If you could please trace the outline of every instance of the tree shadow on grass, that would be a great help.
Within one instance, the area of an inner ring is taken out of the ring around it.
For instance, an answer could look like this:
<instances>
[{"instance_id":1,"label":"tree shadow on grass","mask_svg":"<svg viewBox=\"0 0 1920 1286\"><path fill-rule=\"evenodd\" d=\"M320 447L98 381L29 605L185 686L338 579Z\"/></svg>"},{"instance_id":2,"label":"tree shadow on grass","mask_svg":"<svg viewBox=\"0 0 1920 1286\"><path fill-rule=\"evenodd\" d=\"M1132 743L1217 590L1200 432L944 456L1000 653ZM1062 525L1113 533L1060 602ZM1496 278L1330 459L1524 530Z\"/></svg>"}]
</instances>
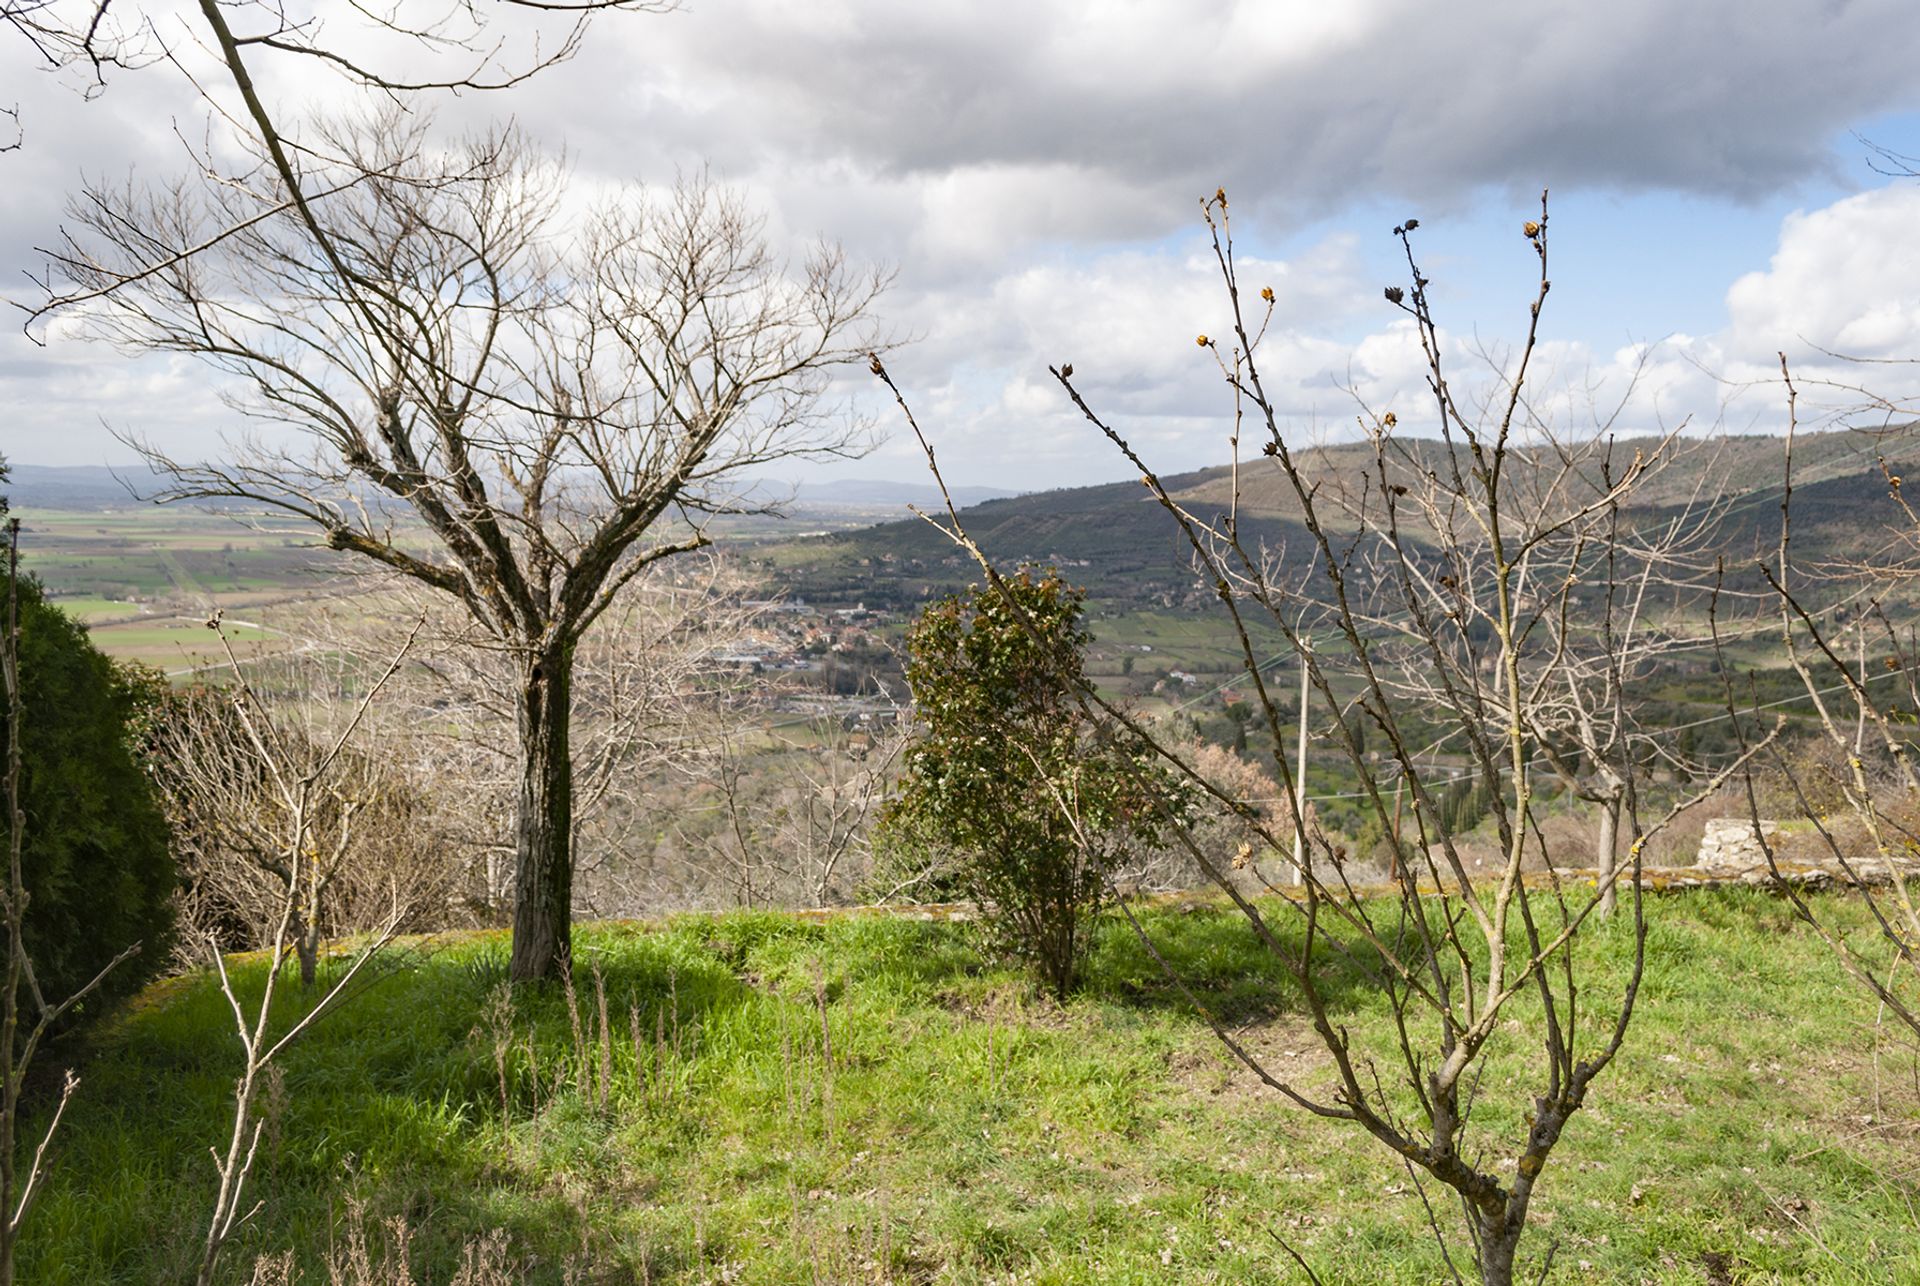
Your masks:
<instances>
[{"instance_id":1,"label":"tree shadow on grass","mask_svg":"<svg viewBox=\"0 0 1920 1286\"><path fill-rule=\"evenodd\" d=\"M1085 978L1085 994L1128 1006L1191 1013L1196 999L1220 1021L1233 1026L1305 1011L1302 993L1287 966L1263 943L1246 917L1235 907L1195 902L1135 911L1139 932L1123 913L1108 913L1100 922ZM1379 991L1367 969L1372 950L1363 945L1342 950L1322 925L1314 975L1329 1009L1337 1013L1357 1007ZM1284 950L1298 952L1304 935L1299 917L1282 906L1261 906L1266 923ZM1142 930L1151 941L1152 949L1140 940Z\"/></svg>"}]
</instances>

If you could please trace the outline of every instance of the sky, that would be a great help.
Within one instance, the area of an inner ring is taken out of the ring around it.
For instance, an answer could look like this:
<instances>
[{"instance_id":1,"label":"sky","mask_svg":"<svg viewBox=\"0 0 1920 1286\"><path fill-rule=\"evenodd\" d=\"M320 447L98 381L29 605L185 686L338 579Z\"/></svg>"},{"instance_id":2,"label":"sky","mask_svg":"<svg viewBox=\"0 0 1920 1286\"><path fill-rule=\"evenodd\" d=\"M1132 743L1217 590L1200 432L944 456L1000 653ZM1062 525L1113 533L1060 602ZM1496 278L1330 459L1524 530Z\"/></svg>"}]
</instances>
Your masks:
<instances>
[{"instance_id":1,"label":"sky","mask_svg":"<svg viewBox=\"0 0 1920 1286\"><path fill-rule=\"evenodd\" d=\"M823 236L897 274L881 313L904 344L888 361L955 483L1035 489L1129 476L1046 374L1069 360L1087 397L1164 472L1224 462L1233 404L1197 335L1225 333L1226 306L1199 213L1203 197L1225 188L1245 284L1273 286L1277 305L1260 357L1291 440L1347 437L1360 404L1430 427L1418 344L1382 288L1405 280L1393 226L1418 218L1417 248L1460 377L1483 377L1523 333L1537 263L1520 229L1550 188L1552 280L1534 383L1543 412L1568 429L1775 431L1785 422L1776 355L1784 350L1816 391L1821 378L1909 398L1920 360L1920 181L1876 173L1871 144L1920 157L1920 15L1909 0L1627 0L1598 4L1021 0L690 0L675 11L603 16L570 63L510 90L440 101L438 123L453 131L511 118L542 144L565 149L582 190L664 184L702 169L745 194L783 250ZM25 42L0 29L0 105L19 104L22 146L0 156L0 268L9 300L33 299L29 275L84 174L165 179L188 163L178 136L205 137L209 112L187 79L208 69L183 22L155 5L155 24L176 60L112 75L100 93L37 67ZM216 457L240 423L211 374L188 358L129 357L56 326L28 337L15 322L0 332L0 451L19 463L100 465L132 458L114 432L142 434L180 455ZM805 475L914 480L924 472L915 444L863 371L851 369L836 391L886 434L872 455ZM255 74L286 116L352 93L311 67L286 67L263 56ZM502 34L513 43L557 34L531 20Z\"/></svg>"}]
</instances>

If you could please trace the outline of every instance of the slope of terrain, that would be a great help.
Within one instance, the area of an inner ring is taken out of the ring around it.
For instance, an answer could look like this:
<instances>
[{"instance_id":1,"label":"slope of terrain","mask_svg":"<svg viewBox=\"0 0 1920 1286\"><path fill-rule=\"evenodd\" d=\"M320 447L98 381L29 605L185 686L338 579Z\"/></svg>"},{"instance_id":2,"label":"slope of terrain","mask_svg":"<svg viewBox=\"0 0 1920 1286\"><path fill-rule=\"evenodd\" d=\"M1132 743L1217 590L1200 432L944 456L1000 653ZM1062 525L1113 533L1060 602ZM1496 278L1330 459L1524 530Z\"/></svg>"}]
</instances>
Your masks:
<instances>
[{"instance_id":1,"label":"slope of terrain","mask_svg":"<svg viewBox=\"0 0 1920 1286\"><path fill-rule=\"evenodd\" d=\"M1430 1283L1446 1276L1409 1177L1374 1142L1282 1103L1233 1065L1121 921L1104 925L1086 994L1064 1007L1037 999L1025 979L980 956L968 926L850 913L822 921L754 913L583 930L577 1028L562 994L502 999L504 941L491 935L413 944L288 1057L254 1179L262 1205L233 1260L236 1281L260 1252L294 1250L310 1282L356 1218L382 1243L394 1218L412 1228L413 1282L447 1283L465 1243L504 1229L522 1282L1146 1283L1300 1281L1277 1239L1284 1238L1330 1283ZM1888 1281L1920 1279L1914 1058L1876 1024L1873 1006L1780 901L1758 893L1696 892L1652 899L1648 973L1629 1043L1550 1162L1524 1249L1535 1264L1555 1246L1553 1281ZM133 1286L177 1279L196 1246L213 1176L205 1148L223 1132L236 1052L224 1001L204 974L158 985L86 1055L50 1183L28 1225L21 1279L49 1286ZM1281 1073L1323 1092L1330 1072L1295 998L1235 915L1204 903L1147 911L1145 925L1210 1006ZM1518 1136L1534 1052L1516 1036L1496 1043L1474 1121L1498 1145ZM1593 1036L1620 981L1632 939L1623 918L1600 930L1582 957ZM1385 1006L1357 977L1331 978L1335 1020L1384 1041ZM1859 905L1828 895L1820 909L1847 933L1868 928ZM258 962L238 966L244 992L258 992ZM1450 1231L1453 1205L1429 1193Z\"/></svg>"},{"instance_id":2,"label":"slope of terrain","mask_svg":"<svg viewBox=\"0 0 1920 1286\"><path fill-rule=\"evenodd\" d=\"M1143 485L1132 482L1033 493L974 505L962 513L966 529L995 561L1056 566L1097 599L1167 606L1191 600L1196 588L1187 543ZM1802 558L1868 557L1887 547L1887 527L1911 525L1890 498L1887 473L1920 468L1920 429L1910 426L1875 433L1839 431L1805 434L1795 444L1793 468L1796 536ZM1771 554L1777 540L1785 460L1783 439L1759 435L1678 443L1671 463L1634 492L1624 522L1657 525L1690 506L1713 517L1712 545L1735 571ZM764 555L775 576L812 596L906 605L979 579L976 568L952 541L922 519L911 518L792 543ZM1296 566L1313 553L1291 486L1274 461L1255 456L1238 471L1243 542ZM1298 449L1296 458L1305 479L1328 492L1373 487L1371 449L1357 443ZM1221 514L1232 498L1233 470L1223 466L1164 477L1169 494L1205 519ZM1510 463L1520 495L1553 479L1560 466L1552 456L1520 451ZM1444 468L1445 452L1432 440L1407 439L1397 469ZM1616 444L1611 458L1616 472L1654 442L1626 437ZM1335 503L1320 504L1321 518L1336 532L1345 526Z\"/></svg>"}]
</instances>

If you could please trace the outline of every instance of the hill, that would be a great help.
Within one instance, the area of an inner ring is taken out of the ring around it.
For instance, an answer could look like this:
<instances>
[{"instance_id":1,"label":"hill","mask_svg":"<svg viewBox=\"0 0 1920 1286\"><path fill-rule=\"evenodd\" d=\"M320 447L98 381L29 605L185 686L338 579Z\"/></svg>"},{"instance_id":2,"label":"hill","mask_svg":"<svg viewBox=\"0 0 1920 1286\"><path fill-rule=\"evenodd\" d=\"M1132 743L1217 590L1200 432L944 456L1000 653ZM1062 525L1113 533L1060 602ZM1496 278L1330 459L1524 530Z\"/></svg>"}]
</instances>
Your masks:
<instances>
[{"instance_id":1,"label":"hill","mask_svg":"<svg viewBox=\"0 0 1920 1286\"><path fill-rule=\"evenodd\" d=\"M1136 482L1034 492L967 506L961 514L967 530L996 562L1054 565L1114 608L1195 606L1209 595L1191 573L1188 545L1146 489ZM763 554L778 581L807 598L905 607L979 579L971 561L939 531L917 517L788 543ZM1778 538L1784 440L1759 435L1682 441L1670 464L1635 492L1623 522L1659 525L1690 505L1716 508L1712 546L1735 571L1770 553ZM1876 433L1841 431L1805 434L1796 442L1794 464L1795 526L1801 556L1810 559L1868 554L1884 545L1886 524L1900 522L1880 461L1897 470L1920 468L1920 425ZM1312 551L1291 486L1274 463L1257 457L1240 470L1240 523L1245 541L1287 563ZM1310 484L1357 489L1372 468L1372 451L1361 443L1304 448L1295 456ZM1222 513L1232 494L1232 470L1221 465L1162 478L1172 497L1205 517ZM1561 464L1545 452L1519 451L1511 460L1518 489L1547 486ZM1443 448L1433 440L1408 439L1398 469L1436 469L1444 464ZM1616 468L1653 446L1653 440L1626 438L1615 445ZM1323 505L1322 519L1338 529L1337 509Z\"/></svg>"},{"instance_id":2,"label":"hill","mask_svg":"<svg viewBox=\"0 0 1920 1286\"><path fill-rule=\"evenodd\" d=\"M119 510L140 506L150 496L162 490L166 479L142 463L113 466L45 466L10 462L6 490L13 508L20 510L88 511ZM211 507L224 507L216 502Z\"/></svg>"}]
</instances>

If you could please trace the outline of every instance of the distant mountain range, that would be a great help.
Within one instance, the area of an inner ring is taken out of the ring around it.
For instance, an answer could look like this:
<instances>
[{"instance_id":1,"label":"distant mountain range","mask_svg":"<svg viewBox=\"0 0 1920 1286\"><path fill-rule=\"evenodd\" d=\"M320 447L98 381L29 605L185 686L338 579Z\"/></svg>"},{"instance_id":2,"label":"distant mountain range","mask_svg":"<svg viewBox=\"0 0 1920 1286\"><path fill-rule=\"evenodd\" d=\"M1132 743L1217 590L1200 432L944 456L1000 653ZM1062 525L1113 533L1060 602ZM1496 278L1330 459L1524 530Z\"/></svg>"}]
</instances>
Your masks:
<instances>
[{"instance_id":1,"label":"distant mountain range","mask_svg":"<svg viewBox=\"0 0 1920 1286\"><path fill-rule=\"evenodd\" d=\"M800 508L903 508L909 504L924 508L942 506L939 490L932 483L905 482L893 480L837 479L818 482L791 484L763 481L749 484L749 489L770 497L793 496L793 503ZM964 508L991 500L1012 498L1025 493L1013 490L979 486L951 488L956 506Z\"/></svg>"},{"instance_id":2,"label":"distant mountain range","mask_svg":"<svg viewBox=\"0 0 1920 1286\"><path fill-rule=\"evenodd\" d=\"M1185 544L1143 487L1137 481L1026 493L987 487L955 487L953 500L967 511L968 529L995 558L1074 565L1082 579L1189 578ZM1920 469L1920 425L1868 434L1842 431L1803 434L1794 444L1795 522L1803 554L1846 552L1871 536L1883 542L1891 507L1881 461L1911 475ZM792 519L816 519L840 530L814 547L808 562L892 564L904 558L942 566L958 552L936 529L903 511L909 503L934 513L942 501L930 482L837 479L795 484L760 479L742 486L747 501L779 504ZM1757 435L1686 442L1680 456L1633 494L1629 512L1652 522L1703 496L1718 495L1721 512L1715 542L1731 563L1750 564L1777 540L1783 441ZM162 480L145 467L52 467L19 464L3 489L18 510L122 508L159 489ZM1291 489L1269 461L1256 459L1241 466L1239 511L1243 536L1271 551L1310 549ZM1350 442L1295 451L1304 474L1324 485L1353 484L1370 470L1371 450ZM1198 513L1215 513L1227 505L1234 473L1217 466L1163 477L1170 493ZM1556 461L1521 451L1510 462L1518 486L1550 477ZM1437 441L1408 439L1412 459L1396 468L1439 468L1445 454ZM1652 443L1624 439L1615 447L1615 470Z\"/></svg>"},{"instance_id":3,"label":"distant mountain range","mask_svg":"<svg viewBox=\"0 0 1920 1286\"><path fill-rule=\"evenodd\" d=\"M111 468L100 466L41 466L12 463L8 480L0 486L0 494L6 494L15 508L92 509L120 507L136 503L136 495L144 496L160 489L160 479L145 465L130 465Z\"/></svg>"},{"instance_id":4,"label":"distant mountain range","mask_svg":"<svg viewBox=\"0 0 1920 1286\"><path fill-rule=\"evenodd\" d=\"M164 479L145 466L48 466L13 464L9 481L0 488L17 508L76 509L118 508L160 490ZM748 483L742 488L759 499L783 501L800 516L809 511L902 510L909 504L938 507L942 500L932 484L888 480L838 479L797 484L761 480ZM987 487L955 487L954 502L963 507L1018 495L1016 491Z\"/></svg>"}]
</instances>

